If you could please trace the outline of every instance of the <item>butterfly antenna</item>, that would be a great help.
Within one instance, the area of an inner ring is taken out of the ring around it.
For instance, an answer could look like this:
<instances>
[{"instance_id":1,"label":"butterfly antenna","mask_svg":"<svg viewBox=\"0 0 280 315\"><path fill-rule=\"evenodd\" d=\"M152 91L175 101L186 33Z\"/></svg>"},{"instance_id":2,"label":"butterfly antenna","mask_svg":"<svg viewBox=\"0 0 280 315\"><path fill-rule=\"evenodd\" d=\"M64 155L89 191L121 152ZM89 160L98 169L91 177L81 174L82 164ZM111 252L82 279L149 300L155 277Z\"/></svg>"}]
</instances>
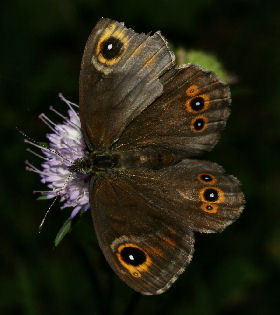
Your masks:
<instances>
[{"instance_id":1,"label":"butterfly antenna","mask_svg":"<svg viewBox=\"0 0 280 315\"><path fill-rule=\"evenodd\" d=\"M39 142L38 142L29 136L22 130L18 127L17 126L15 127L18 132L24 137L33 142L39 144Z\"/></svg>"},{"instance_id":2,"label":"butterfly antenna","mask_svg":"<svg viewBox=\"0 0 280 315\"><path fill-rule=\"evenodd\" d=\"M40 234L47 217L49 213L59 196L59 194L60 193L56 192L57 194L55 198L52 202L45 214L39 226L38 233ZM69 182L72 176L72 173L70 173L65 181L65 182L62 187L61 187L59 191L65 190L64 189Z\"/></svg>"},{"instance_id":3,"label":"butterfly antenna","mask_svg":"<svg viewBox=\"0 0 280 315\"><path fill-rule=\"evenodd\" d=\"M39 226L38 233L40 234L46 219L46 218L50 211L56 201L58 197L58 194L52 202L45 214Z\"/></svg>"},{"instance_id":4,"label":"butterfly antenna","mask_svg":"<svg viewBox=\"0 0 280 315\"><path fill-rule=\"evenodd\" d=\"M16 126L16 130L23 136L25 137L24 142L32 145L42 150L46 150L60 157L64 160L65 160L70 163L72 163L73 162L67 159L58 152L56 150L49 148L45 145L41 143L40 143L29 136L26 133Z\"/></svg>"}]
</instances>

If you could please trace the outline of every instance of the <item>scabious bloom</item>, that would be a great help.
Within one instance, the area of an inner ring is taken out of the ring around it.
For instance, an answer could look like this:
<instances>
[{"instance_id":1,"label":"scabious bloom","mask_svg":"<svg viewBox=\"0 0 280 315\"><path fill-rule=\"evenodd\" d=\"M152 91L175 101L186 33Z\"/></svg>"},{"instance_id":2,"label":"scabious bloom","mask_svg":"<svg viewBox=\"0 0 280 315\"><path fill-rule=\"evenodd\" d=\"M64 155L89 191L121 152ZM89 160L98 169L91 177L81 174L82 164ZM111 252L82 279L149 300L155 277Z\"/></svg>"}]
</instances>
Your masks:
<instances>
[{"instance_id":1,"label":"scabious bloom","mask_svg":"<svg viewBox=\"0 0 280 315\"><path fill-rule=\"evenodd\" d=\"M69 218L73 219L80 210L86 211L89 207L89 194L88 187L89 175L73 173L68 169L76 159L84 157L88 152L82 135L80 119L78 113L74 110L73 106L77 107L79 106L67 100L60 93L59 97L69 106L68 115L70 117L65 117L51 106L50 109L63 119L63 123L57 124L52 121L43 113L38 117L53 131L45 136L49 141L49 148L35 142L25 139L26 142L41 150L43 156L29 149L28 151L43 159L40 170L28 161L26 161L26 169L39 174L41 178L41 182L46 184L50 190L44 191L34 191L42 194L48 199L55 198L59 196L62 203L61 209L68 207L74 208Z\"/></svg>"}]
</instances>

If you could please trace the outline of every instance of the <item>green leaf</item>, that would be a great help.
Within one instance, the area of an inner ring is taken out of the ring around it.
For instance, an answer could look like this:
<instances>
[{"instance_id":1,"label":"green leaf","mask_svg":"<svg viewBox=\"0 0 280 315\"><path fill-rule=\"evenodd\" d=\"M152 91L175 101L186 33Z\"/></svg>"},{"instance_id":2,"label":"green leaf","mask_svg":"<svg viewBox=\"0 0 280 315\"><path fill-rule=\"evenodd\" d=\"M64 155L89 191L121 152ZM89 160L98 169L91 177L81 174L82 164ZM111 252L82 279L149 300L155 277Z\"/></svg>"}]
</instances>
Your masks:
<instances>
[{"instance_id":1,"label":"green leaf","mask_svg":"<svg viewBox=\"0 0 280 315\"><path fill-rule=\"evenodd\" d=\"M64 223L58 232L55 239L54 243L56 248L65 236L67 234L71 232L72 221L69 217Z\"/></svg>"},{"instance_id":2,"label":"green leaf","mask_svg":"<svg viewBox=\"0 0 280 315\"><path fill-rule=\"evenodd\" d=\"M42 196L37 197L37 200L46 200L47 198L47 196L46 195L42 195Z\"/></svg>"},{"instance_id":3,"label":"green leaf","mask_svg":"<svg viewBox=\"0 0 280 315\"><path fill-rule=\"evenodd\" d=\"M195 64L199 65L208 70L210 70L214 72L222 81L227 82L229 78L227 73L222 64L217 58L217 57L212 54L207 53L203 51L193 50L186 50L183 48L178 48L176 51L176 55L178 64L192 63Z\"/></svg>"}]
</instances>

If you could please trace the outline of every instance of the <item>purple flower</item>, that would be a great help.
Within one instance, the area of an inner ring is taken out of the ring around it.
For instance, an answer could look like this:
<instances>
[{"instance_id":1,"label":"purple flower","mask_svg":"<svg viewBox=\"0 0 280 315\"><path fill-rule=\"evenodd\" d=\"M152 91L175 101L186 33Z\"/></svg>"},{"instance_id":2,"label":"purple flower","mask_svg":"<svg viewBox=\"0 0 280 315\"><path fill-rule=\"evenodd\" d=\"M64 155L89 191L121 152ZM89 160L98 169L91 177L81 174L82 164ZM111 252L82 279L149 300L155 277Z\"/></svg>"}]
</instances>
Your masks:
<instances>
[{"instance_id":1,"label":"purple flower","mask_svg":"<svg viewBox=\"0 0 280 315\"><path fill-rule=\"evenodd\" d=\"M78 113L72 108L79 106L67 100L60 94L60 98L69 106L68 115L70 117L65 117L51 106L50 109L63 119L63 123L57 125L52 121L43 113L38 117L53 131L46 136L49 141L49 148L39 144L34 141L26 140L24 141L40 149L44 156L41 155L29 149L27 150L45 161L41 164L42 170L38 169L28 161L26 161L27 166L26 169L39 174L41 178L41 182L46 184L50 190L44 191L35 191L44 195L48 199L55 198L59 196L62 203L61 209L68 207L74 208L69 218L73 219L80 210L86 211L89 207L88 175L73 173L69 169L76 159L84 157L88 152L82 135L80 119Z\"/></svg>"}]
</instances>

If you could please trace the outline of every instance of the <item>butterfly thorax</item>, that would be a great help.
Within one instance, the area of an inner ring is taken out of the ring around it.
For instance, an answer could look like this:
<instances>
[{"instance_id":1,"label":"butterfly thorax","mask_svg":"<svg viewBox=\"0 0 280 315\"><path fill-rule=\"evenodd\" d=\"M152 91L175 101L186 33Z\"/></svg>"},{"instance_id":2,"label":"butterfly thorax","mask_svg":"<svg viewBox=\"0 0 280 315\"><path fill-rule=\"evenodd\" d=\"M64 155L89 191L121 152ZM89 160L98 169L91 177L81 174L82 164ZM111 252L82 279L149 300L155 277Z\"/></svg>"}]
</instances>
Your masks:
<instances>
[{"instance_id":1,"label":"butterfly thorax","mask_svg":"<svg viewBox=\"0 0 280 315\"><path fill-rule=\"evenodd\" d=\"M94 151L91 152L83 158L76 159L69 169L72 172L83 174L98 173L103 172L107 172L113 169L125 169L138 168L155 169L159 169L175 164L181 160L181 158L177 157L172 153L166 152L165 151L161 152L148 151L138 152L109 152L111 151L101 152Z\"/></svg>"}]
</instances>

